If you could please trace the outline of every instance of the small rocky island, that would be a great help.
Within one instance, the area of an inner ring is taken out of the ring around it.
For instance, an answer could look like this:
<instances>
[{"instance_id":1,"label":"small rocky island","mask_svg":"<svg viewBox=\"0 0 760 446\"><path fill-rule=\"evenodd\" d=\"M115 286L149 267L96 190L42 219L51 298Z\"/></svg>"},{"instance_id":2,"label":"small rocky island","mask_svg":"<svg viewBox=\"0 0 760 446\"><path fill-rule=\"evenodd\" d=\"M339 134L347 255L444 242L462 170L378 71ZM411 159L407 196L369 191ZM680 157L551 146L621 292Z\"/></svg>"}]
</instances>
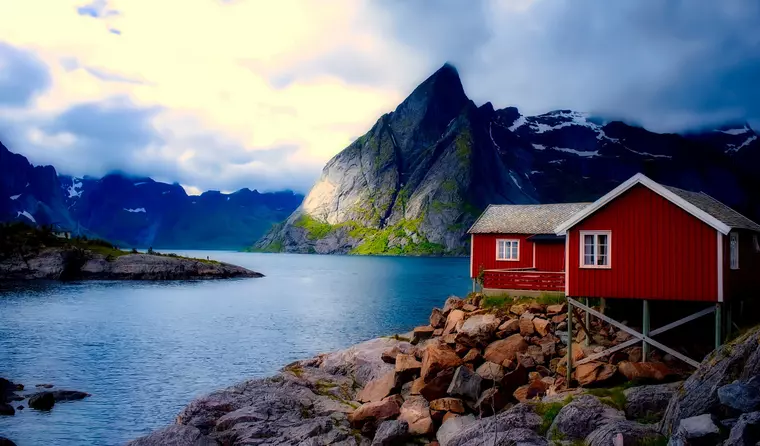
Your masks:
<instances>
[{"instance_id":1,"label":"small rocky island","mask_svg":"<svg viewBox=\"0 0 760 446\"><path fill-rule=\"evenodd\" d=\"M650 362L642 362L640 346L577 366L571 383L564 382L566 343L573 342L574 361L595 354L602 345L625 341L626 333L597 325L592 343L586 347L582 329L568 335L563 305L517 302L489 307L478 294L465 299L450 297L442 309L433 309L429 323L406 335L374 339L343 350L292 363L273 377L246 381L192 401L177 417L175 424L130 442L128 446L189 445L426 445L436 446L517 445L528 446L573 445L607 446L614 445L756 445L760 437L760 329L751 330L711 353L687 379L667 357L650 356Z\"/></svg>"},{"instance_id":2,"label":"small rocky island","mask_svg":"<svg viewBox=\"0 0 760 446\"><path fill-rule=\"evenodd\" d=\"M0 226L0 280L128 280L173 280L247 278L262 277L263 275L242 267L212 260L182 257L175 254L163 254L150 250L146 253L140 253L135 250L125 251L106 241L81 237L71 238L54 233L48 228L33 228L20 223Z\"/></svg>"}]
</instances>

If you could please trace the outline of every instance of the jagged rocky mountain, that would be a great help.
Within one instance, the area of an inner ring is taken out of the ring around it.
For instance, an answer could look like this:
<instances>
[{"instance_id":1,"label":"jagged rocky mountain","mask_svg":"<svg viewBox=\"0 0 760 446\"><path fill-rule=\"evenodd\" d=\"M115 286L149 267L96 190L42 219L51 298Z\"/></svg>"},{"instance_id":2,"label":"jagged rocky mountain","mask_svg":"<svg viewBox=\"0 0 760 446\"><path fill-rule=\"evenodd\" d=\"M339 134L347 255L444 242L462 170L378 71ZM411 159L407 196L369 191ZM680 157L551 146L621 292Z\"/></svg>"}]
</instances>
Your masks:
<instances>
[{"instance_id":1,"label":"jagged rocky mountain","mask_svg":"<svg viewBox=\"0 0 760 446\"><path fill-rule=\"evenodd\" d=\"M319 179L300 206L285 222L275 227L254 246L262 251L375 254L468 254L467 229L487 204L592 201L639 171L660 182L692 190L703 190L754 219L760 219L760 197L753 193L760 189L760 142L755 132L745 123L689 134L658 134L617 121L606 122L575 111L559 110L537 116L524 116L514 107L495 110L489 102L479 107L467 98L455 68L447 64L422 83L393 112L383 115L371 129L328 162Z\"/></svg>"},{"instance_id":2,"label":"jagged rocky mountain","mask_svg":"<svg viewBox=\"0 0 760 446\"><path fill-rule=\"evenodd\" d=\"M208 191L199 196L189 196L180 185L161 183L148 178L133 178L118 174L111 174L101 178L75 178L58 174L53 166L32 166L24 156L12 153L0 142L0 221L19 221L38 225L51 224L76 234L101 237L126 248L137 247L219 249L240 249L248 246L263 235L274 224L283 220L301 203L303 196L289 191L265 193L243 189L230 194Z\"/></svg>"}]
</instances>

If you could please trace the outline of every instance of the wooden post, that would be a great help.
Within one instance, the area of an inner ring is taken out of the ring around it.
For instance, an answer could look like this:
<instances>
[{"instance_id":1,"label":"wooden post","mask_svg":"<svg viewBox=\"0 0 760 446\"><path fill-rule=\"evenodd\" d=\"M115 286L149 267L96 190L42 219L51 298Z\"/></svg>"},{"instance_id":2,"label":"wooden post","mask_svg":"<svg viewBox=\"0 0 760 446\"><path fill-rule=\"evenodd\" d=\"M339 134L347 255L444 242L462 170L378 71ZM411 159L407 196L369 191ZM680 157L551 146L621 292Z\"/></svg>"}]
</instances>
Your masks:
<instances>
[{"instance_id":1,"label":"wooden post","mask_svg":"<svg viewBox=\"0 0 760 446\"><path fill-rule=\"evenodd\" d=\"M590 334L591 330L590 321L590 316L588 311L584 311L585 315L584 321L586 329L585 346L589 346L590 344ZM589 306L589 301L588 297L586 297L584 302L586 306Z\"/></svg>"},{"instance_id":2,"label":"wooden post","mask_svg":"<svg viewBox=\"0 0 760 446\"><path fill-rule=\"evenodd\" d=\"M722 313L721 311L722 307L722 303L716 303L715 314L715 348L717 349L721 346L722 342Z\"/></svg>"},{"instance_id":3,"label":"wooden post","mask_svg":"<svg viewBox=\"0 0 760 446\"><path fill-rule=\"evenodd\" d=\"M643 302L643 310L642 333L643 335L648 337L650 329L650 319L649 302L645 299ZM649 346L645 340L642 343L642 361L647 362L649 354Z\"/></svg>"},{"instance_id":4,"label":"wooden post","mask_svg":"<svg viewBox=\"0 0 760 446\"><path fill-rule=\"evenodd\" d=\"M573 336L572 328L573 314L573 306L568 299L568 307L567 328L568 332L567 355L567 372L566 376L567 388L570 388L572 375L572 360L573 356L572 352Z\"/></svg>"}]
</instances>

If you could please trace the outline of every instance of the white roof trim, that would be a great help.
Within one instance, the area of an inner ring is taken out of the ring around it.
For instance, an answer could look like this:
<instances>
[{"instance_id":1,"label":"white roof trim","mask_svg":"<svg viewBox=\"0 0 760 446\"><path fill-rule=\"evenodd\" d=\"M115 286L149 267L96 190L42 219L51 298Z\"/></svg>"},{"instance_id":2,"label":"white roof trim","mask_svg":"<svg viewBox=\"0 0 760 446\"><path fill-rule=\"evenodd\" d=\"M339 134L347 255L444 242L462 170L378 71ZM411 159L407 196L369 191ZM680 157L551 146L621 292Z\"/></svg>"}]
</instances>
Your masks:
<instances>
[{"instance_id":1,"label":"white roof trim","mask_svg":"<svg viewBox=\"0 0 760 446\"><path fill-rule=\"evenodd\" d=\"M641 173L638 173L584 209L577 213L567 221L555 228L556 235L564 235L568 229L572 227L617 197L637 184L641 184L653 191L720 232L723 234L728 234L731 228L724 223L693 205L664 187L660 184L652 180Z\"/></svg>"}]
</instances>

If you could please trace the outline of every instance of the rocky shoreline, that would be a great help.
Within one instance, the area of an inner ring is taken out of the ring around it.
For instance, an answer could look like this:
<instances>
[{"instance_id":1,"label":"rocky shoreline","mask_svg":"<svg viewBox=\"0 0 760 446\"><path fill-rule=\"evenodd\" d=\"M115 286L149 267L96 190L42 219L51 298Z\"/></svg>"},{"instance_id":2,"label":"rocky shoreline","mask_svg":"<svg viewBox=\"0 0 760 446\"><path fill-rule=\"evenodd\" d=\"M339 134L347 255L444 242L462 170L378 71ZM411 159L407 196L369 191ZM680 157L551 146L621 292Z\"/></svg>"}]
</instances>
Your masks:
<instances>
[{"instance_id":1,"label":"rocky shoreline","mask_svg":"<svg viewBox=\"0 0 760 446\"><path fill-rule=\"evenodd\" d=\"M11 256L0 260L0 280L172 280L249 278L264 277L260 273L238 266L225 263L207 260L186 258L177 256L134 253L124 253L117 256L103 254L93 251L65 246L45 248L33 254L24 256Z\"/></svg>"},{"instance_id":2,"label":"rocky shoreline","mask_svg":"<svg viewBox=\"0 0 760 446\"><path fill-rule=\"evenodd\" d=\"M521 303L486 309L479 295L467 299L449 298L442 309L433 309L428 326L419 327L407 336L373 339L346 349L290 364L273 377L247 381L194 400L177 417L175 424L130 442L129 446L178 445L366 445L427 444L444 446L586 444L593 446L608 446L619 440L622 445L755 445L760 439L760 349L760 330L751 331L710 354L686 381L660 382L682 378L670 365L653 356L646 362L632 361L641 352L630 348L625 355L614 355L577 367L571 387L564 382L564 350L569 339L581 343L586 333L562 333L562 306ZM598 350L604 343L623 342L625 337L607 327L596 325L591 346L573 345L575 361Z\"/></svg>"}]
</instances>

